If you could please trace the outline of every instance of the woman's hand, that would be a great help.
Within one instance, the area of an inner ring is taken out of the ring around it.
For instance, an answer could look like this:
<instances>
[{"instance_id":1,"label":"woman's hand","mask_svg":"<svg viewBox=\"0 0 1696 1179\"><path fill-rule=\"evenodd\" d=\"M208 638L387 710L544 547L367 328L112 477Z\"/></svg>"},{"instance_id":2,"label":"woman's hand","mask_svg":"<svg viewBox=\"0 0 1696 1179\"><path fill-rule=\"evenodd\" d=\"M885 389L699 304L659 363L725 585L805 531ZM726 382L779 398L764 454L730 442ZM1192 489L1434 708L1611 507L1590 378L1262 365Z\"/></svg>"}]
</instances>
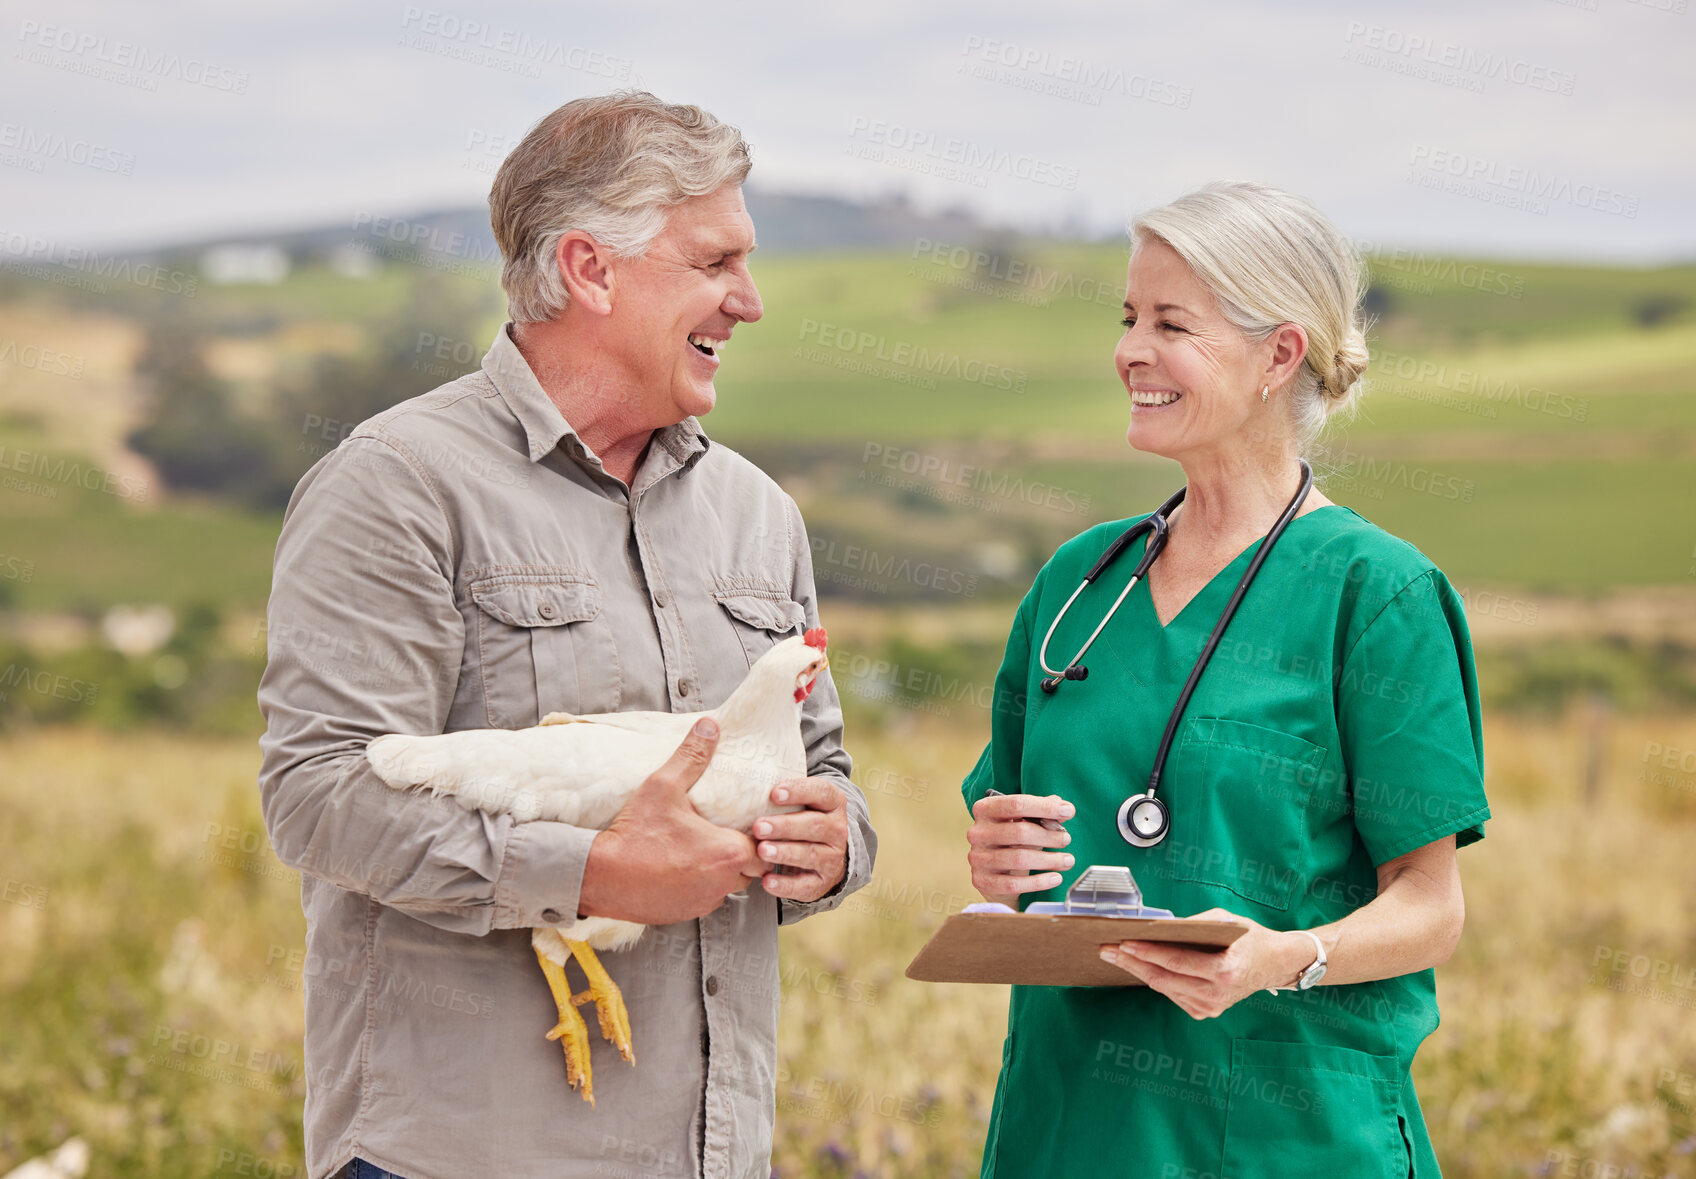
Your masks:
<instances>
[{"instance_id":1,"label":"woman's hand","mask_svg":"<svg viewBox=\"0 0 1696 1179\"><path fill-rule=\"evenodd\" d=\"M1169 943L1129 941L1101 946L1101 958L1144 981L1152 989L1168 997L1196 1020L1215 1017L1259 989L1289 986L1315 958L1314 942L1302 932L1278 932L1219 908L1196 914L1193 919L1231 922L1245 926L1248 931L1222 951L1196 950ZM1331 939L1319 934L1329 945Z\"/></svg>"},{"instance_id":2,"label":"woman's hand","mask_svg":"<svg viewBox=\"0 0 1696 1179\"><path fill-rule=\"evenodd\" d=\"M1377 866L1377 897L1341 920L1309 931L1322 940L1329 962L1323 985L1340 985L1395 977L1442 965L1452 954L1464 923L1464 904L1456 856L1456 838L1452 834ZM1196 951L1169 944L1131 941L1101 946L1103 959L1128 971L1199 1019L1214 1017L1260 987L1287 987L1315 960L1314 942L1303 932L1277 932L1219 908L1195 915L1200 919L1236 922L1249 930L1223 952ZM1347 952L1339 957L1336 952L1346 933Z\"/></svg>"},{"instance_id":3,"label":"woman's hand","mask_svg":"<svg viewBox=\"0 0 1696 1179\"><path fill-rule=\"evenodd\" d=\"M967 833L973 885L987 901L1015 906L1018 895L1058 887L1062 881L1060 872L1073 866L1073 855L1044 850L1068 845L1071 837L1063 830L1051 830L1040 825L1040 819L1061 822L1074 816L1076 808L1059 796L1012 795L986 795L973 806L974 823Z\"/></svg>"}]
</instances>

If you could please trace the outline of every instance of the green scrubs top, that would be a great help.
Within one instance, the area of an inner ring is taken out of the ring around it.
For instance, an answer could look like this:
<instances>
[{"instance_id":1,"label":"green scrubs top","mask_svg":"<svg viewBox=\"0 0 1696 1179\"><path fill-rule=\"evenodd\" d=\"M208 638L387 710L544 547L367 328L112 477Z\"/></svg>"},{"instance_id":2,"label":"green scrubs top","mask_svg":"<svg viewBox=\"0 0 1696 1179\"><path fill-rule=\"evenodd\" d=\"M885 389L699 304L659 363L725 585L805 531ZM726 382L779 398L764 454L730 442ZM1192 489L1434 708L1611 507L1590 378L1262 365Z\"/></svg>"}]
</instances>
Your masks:
<instances>
[{"instance_id":1,"label":"green scrubs top","mask_svg":"<svg viewBox=\"0 0 1696 1179\"><path fill-rule=\"evenodd\" d=\"M1129 865L1148 903L1184 916L1217 906L1278 930L1301 930L1338 920L1376 897L1375 866L1454 833L1462 846L1482 838L1487 811L1474 663L1461 599L1425 556L1342 506L1324 506L1292 521L1258 574L1192 696L1175 738L1159 793L1172 815L1169 836L1153 848L1137 849L1120 838L1115 817L1122 799L1145 788L1159 740L1182 685L1260 541L1241 554L1162 629L1144 586L1134 589L1083 660L1090 675L1043 695L1037 647L1067 597L1129 520L1098 526L1064 544L1039 574L1016 616L994 693L991 741L962 788L969 806L989 790L1063 795L1078 811L1068 825L1075 862L1060 888L1024 900L1057 900L1088 865ZM1416 1049L1438 1024L1432 969L1380 981L1248 997L1214 1020L1198 1021L1149 988L1015 987L982 1173L985 1179L1116 1176L1168 1179L1287 1179L1290 1175L1436 1177L1439 1172L1408 1072ZM1125 585L1145 546L1136 542L1076 601L1049 643L1048 663L1064 667Z\"/></svg>"}]
</instances>

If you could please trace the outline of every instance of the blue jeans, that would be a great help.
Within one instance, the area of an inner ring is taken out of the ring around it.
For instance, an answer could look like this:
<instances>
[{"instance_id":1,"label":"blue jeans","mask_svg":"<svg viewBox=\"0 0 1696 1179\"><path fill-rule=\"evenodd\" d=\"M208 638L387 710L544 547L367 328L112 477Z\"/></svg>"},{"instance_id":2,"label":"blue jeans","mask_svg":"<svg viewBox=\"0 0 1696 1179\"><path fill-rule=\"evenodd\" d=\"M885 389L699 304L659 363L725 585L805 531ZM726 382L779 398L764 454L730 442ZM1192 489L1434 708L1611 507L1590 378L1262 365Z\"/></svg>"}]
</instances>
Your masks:
<instances>
[{"instance_id":1,"label":"blue jeans","mask_svg":"<svg viewBox=\"0 0 1696 1179\"><path fill-rule=\"evenodd\" d=\"M391 1172L382 1169L372 1164L356 1158L350 1163L337 1175L336 1179L404 1179Z\"/></svg>"}]
</instances>

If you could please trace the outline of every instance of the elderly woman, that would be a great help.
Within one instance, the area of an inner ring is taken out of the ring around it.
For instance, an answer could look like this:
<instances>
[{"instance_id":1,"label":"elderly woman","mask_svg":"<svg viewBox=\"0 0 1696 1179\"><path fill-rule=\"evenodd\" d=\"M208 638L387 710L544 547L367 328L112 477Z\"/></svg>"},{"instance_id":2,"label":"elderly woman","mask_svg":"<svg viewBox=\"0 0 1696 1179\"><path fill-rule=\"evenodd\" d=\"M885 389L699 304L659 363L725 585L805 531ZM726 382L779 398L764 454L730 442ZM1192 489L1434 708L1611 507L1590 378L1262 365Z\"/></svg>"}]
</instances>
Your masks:
<instances>
[{"instance_id":1,"label":"elderly woman","mask_svg":"<svg viewBox=\"0 0 1696 1179\"><path fill-rule=\"evenodd\" d=\"M982 1174L1010 1179L1050 1176L1435 1176L1439 1172L1409 1075L1413 1053L1438 1023L1433 968L1451 956L1464 920L1456 847L1481 839L1487 814L1473 661L1461 600L1429 558L1313 489L1300 456L1329 415L1350 406L1369 357L1358 320L1363 271L1349 243L1306 201L1264 185L1211 184L1135 221L1117 369L1130 398L1129 443L1182 464L1188 489L1160 529L1145 529L1090 583L1079 585L1132 520L1103 525L1066 542L1040 572L1016 615L996 688L991 740L965 784L974 886L990 901L1057 900L1088 865L1129 865L1149 905L1242 924L1246 931L1223 953L1134 941L1102 946L1101 956L1133 977L1135 988L1016 988ZM1150 545L1165 541L1140 584L1130 584ZM1107 616L1084 661L1063 668ZM1150 780L1162 743L1170 746L1156 787Z\"/></svg>"}]
</instances>

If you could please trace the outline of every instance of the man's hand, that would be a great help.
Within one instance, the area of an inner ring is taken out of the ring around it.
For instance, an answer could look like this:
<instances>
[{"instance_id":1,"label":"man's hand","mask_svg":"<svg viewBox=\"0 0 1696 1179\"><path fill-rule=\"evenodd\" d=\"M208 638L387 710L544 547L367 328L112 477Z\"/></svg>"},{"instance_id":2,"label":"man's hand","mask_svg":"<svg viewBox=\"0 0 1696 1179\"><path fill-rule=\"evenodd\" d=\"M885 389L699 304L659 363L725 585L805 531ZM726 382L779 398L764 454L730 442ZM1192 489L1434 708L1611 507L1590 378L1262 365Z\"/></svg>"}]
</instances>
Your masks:
<instances>
[{"instance_id":1,"label":"man's hand","mask_svg":"<svg viewBox=\"0 0 1696 1179\"><path fill-rule=\"evenodd\" d=\"M1054 831L1040 825L1042 819L1062 823L1075 815L1075 807L1060 796L1013 795L985 795L972 808L974 823L968 831L969 857L973 885L987 901L1017 907L1017 898L1024 893L1056 888L1063 882L1062 872L1074 866L1072 854L1046 850L1068 846L1071 837L1064 830Z\"/></svg>"},{"instance_id":2,"label":"man's hand","mask_svg":"<svg viewBox=\"0 0 1696 1179\"><path fill-rule=\"evenodd\" d=\"M579 900L579 915L605 917L658 926L694 919L716 910L726 897L765 873L768 865L756 854L753 840L739 832L710 823L696 811L686 795L709 763L719 736L716 722L703 718L667 762L639 787L604 831L593 839L584 871Z\"/></svg>"},{"instance_id":3,"label":"man's hand","mask_svg":"<svg viewBox=\"0 0 1696 1179\"><path fill-rule=\"evenodd\" d=\"M812 777L780 783L772 791L771 800L778 805L801 805L806 810L764 817L754 824L753 833L759 840L758 855L773 864L790 866L790 873L767 872L760 882L767 894L804 903L819 900L833 890L846 876L849 833L846 800L841 790L828 778Z\"/></svg>"}]
</instances>

